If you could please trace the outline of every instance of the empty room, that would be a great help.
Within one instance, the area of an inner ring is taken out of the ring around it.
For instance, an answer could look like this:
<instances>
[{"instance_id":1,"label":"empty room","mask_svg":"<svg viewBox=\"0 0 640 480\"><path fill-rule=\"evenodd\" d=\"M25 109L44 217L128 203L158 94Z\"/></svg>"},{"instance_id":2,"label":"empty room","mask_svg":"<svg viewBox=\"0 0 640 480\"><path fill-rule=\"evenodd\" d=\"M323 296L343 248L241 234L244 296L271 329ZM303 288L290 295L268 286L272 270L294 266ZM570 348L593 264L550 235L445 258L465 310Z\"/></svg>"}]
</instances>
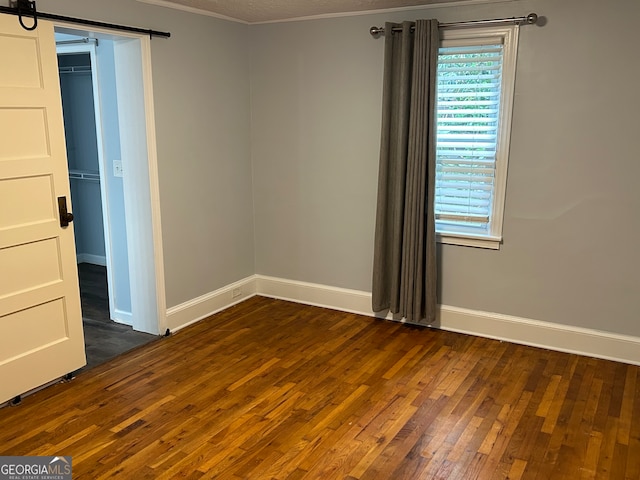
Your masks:
<instances>
[{"instance_id":1,"label":"empty room","mask_svg":"<svg viewBox=\"0 0 640 480\"><path fill-rule=\"evenodd\" d=\"M1 0L0 11L0 478L46 478L101 478L334 479L639 479L640 475L640 205L638 148L640 3L635 0L242 0ZM97 271L101 321L92 318L82 274ZM90 104L69 99L69 85L82 84ZM90 131L93 154L80 155ZM86 246L97 237L97 254Z\"/></svg>"}]
</instances>

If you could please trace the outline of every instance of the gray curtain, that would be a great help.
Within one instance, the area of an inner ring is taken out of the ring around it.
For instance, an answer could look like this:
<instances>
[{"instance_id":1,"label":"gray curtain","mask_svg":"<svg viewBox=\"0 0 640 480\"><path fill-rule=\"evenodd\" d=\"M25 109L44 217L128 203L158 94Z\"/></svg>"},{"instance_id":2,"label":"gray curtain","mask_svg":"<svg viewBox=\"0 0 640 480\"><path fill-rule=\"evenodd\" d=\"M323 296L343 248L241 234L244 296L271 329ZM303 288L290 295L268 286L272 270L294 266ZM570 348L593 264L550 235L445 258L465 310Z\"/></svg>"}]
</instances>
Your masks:
<instances>
[{"instance_id":1,"label":"gray curtain","mask_svg":"<svg viewBox=\"0 0 640 480\"><path fill-rule=\"evenodd\" d=\"M374 257L372 306L375 312L390 311L416 323L429 324L436 320L436 262L434 201L435 179L435 156L436 82L439 39L438 22L434 20L419 20L414 24L406 21L400 25L389 23L385 25L385 51L382 126ZM393 27L402 27L402 32L391 33ZM410 31L415 24L415 33Z\"/></svg>"}]
</instances>

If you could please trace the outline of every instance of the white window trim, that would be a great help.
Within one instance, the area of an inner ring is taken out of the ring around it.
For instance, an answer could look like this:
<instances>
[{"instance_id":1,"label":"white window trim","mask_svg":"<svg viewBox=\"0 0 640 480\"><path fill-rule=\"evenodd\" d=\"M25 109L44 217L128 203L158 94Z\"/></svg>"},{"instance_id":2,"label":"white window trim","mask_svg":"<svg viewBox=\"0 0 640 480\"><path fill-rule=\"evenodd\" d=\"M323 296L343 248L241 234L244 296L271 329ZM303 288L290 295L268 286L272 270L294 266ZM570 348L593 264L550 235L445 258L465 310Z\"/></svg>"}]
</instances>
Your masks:
<instances>
[{"instance_id":1,"label":"white window trim","mask_svg":"<svg viewBox=\"0 0 640 480\"><path fill-rule=\"evenodd\" d=\"M499 118L500 126L497 143L496 167L494 197L490 223L491 227L489 234L485 235L464 234L442 231L436 231L436 238L438 243L493 249L499 249L503 239L502 235L510 143L512 115L514 96L519 29L517 25L471 28L447 29L441 31L441 46L453 43L458 44L465 40L482 39L501 37L503 44L503 70L501 90L501 98Z\"/></svg>"}]
</instances>

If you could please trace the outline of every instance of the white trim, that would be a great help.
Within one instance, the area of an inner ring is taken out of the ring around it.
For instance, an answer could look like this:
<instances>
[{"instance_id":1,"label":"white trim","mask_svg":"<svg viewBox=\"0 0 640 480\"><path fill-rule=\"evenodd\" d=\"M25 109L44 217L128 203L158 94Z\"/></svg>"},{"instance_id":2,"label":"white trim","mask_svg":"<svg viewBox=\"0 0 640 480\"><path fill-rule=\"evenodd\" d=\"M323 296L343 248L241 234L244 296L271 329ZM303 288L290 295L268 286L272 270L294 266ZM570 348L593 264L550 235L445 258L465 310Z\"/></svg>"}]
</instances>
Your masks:
<instances>
[{"instance_id":1,"label":"white trim","mask_svg":"<svg viewBox=\"0 0 640 480\"><path fill-rule=\"evenodd\" d=\"M92 95L94 103L94 113L96 137L96 149L98 160L102 214L105 252L104 264L89 260L83 260L88 263L106 266L109 311L113 313L116 309L116 298L115 281L113 273L111 230L109 199L109 181L106 172L106 159L104 143L104 133L102 125L102 115L101 92L99 81L97 55L95 42L86 44L71 44L56 46L57 55L89 53L90 58L92 89ZM87 258L87 254L78 254L83 255Z\"/></svg>"},{"instance_id":2,"label":"white trim","mask_svg":"<svg viewBox=\"0 0 640 480\"><path fill-rule=\"evenodd\" d=\"M123 184L130 287L134 330L159 335L164 329L165 313L164 274L162 263L161 238L158 231L159 206L152 204L158 200L158 189L156 165L155 134L151 93L150 50L148 37L141 36L137 38L115 39L114 44L115 76L121 153L124 169Z\"/></svg>"},{"instance_id":3,"label":"white trim","mask_svg":"<svg viewBox=\"0 0 640 480\"><path fill-rule=\"evenodd\" d=\"M525 318L447 306L441 306L440 328L445 330L501 340L541 348L633 364L640 365L640 337L635 337L579 327L563 325Z\"/></svg>"},{"instance_id":4,"label":"white trim","mask_svg":"<svg viewBox=\"0 0 640 480\"><path fill-rule=\"evenodd\" d=\"M145 316L151 309L147 302L139 300L145 312L140 313L136 309L136 330L152 333L162 333L166 328L166 304L162 234L160 220L159 185L157 162L157 151L153 99L152 72L150 39L147 35L130 32L116 31L110 29L76 24L72 22L53 21L54 26L57 32L79 35L86 31L91 38L105 38L122 41L131 40L139 41L141 70L145 121L144 126L145 130L144 141L146 148L149 187L150 207L151 236L153 247L153 265L143 264L148 274L153 269L153 274L146 275L149 280L155 279L153 305L153 313ZM127 228L128 233L136 229L140 222L136 222L133 229ZM133 242L130 242L128 246L130 254ZM146 246L141 251L145 252L150 248ZM130 261L130 280L132 280L131 265ZM132 287L132 302L139 301L134 299ZM125 210L127 201L125 192ZM133 189L129 194L134 195ZM120 126L122 128L122 116Z\"/></svg>"},{"instance_id":5,"label":"white trim","mask_svg":"<svg viewBox=\"0 0 640 480\"><path fill-rule=\"evenodd\" d=\"M319 14L299 17L280 19L261 21L249 21L220 14L207 10L175 3L165 0L137 0L138 2L187 12L216 18L247 25L257 25L294 22L366 15L372 15L417 10L474 5L482 4L505 3L512 2L516 0L462 0L455 2L441 2L423 5L417 5L360 11L354 11L333 13Z\"/></svg>"},{"instance_id":6,"label":"white trim","mask_svg":"<svg viewBox=\"0 0 640 480\"><path fill-rule=\"evenodd\" d=\"M108 299L110 314L115 311L117 302L116 296L115 281L113 273L113 264L111 228L111 211L109 201L109 181L106 168L107 168L104 139L104 132L102 124L102 114L101 91L99 83L99 68L97 58L96 43L89 43L90 51L91 71L94 105L94 112L96 136L96 143L99 169L103 228L103 232L105 249Z\"/></svg>"},{"instance_id":7,"label":"white trim","mask_svg":"<svg viewBox=\"0 0 640 480\"><path fill-rule=\"evenodd\" d=\"M441 2L422 5L417 5L360 11L355 11L332 13L312 15L285 19L251 22L247 22L251 25L255 25L304 21L313 20L370 15L385 14L399 12L439 8L447 8L472 5L513 2L515 0L461 0L456 2Z\"/></svg>"},{"instance_id":8,"label":"white trim","mask_svg":"<svg viewBox=\"0 0 640 480\"><path fill-rule=\"evenodd\" d=\"M167 328L166 317L161 313L166 311L164 260L162 237L161 215L156 135L155 116L153 94L151 48L151 37L140 37L145 116L146 120L146 129L148 172L148 176L150 191L150 200L152 236L154 253L155 285L158 328L161 334Z\"/></svg>"},{"instance_id":9,"label":"white trim","mask_svg":"<svg viewBox=\"0 0 640 480\"><path fill-rule=\"evenodd\" d=\"M76 253L77 263L86 263L103 266L107 266L107 260L106 256L102 256L84 253Z\"/></svg>"},{"instance_id":10,"label":"white trim","mask_svg":"<svg viewBox=\"0 0 640 480\"><path fill-rule=\"evenodd\" d=\"M186 12L206 16L208 16L224 20L244 24L249 24L250 22L216 13L208 10L192 7L163 0L137 0L138 2L156 6L163 7Z\"/></svg>"},{"instance_id":11,"label":"white trim","mask_svg":"<svg viewBox=\"0 0 640 480\"><path fill-rule=\"evenodd\" d=\"M519 29L518 25L497 26L466 28L443 30L441 37L441 46L445 47L457 45L474 44L480 39L480 44L487 42L501 42L504 47L502 59L502 73L500 98L499 125L496 144L495 174L492 206L490 214L490 231L485 235L465 235L463 228L455 232L450 230L439 232L439 242L447 244L461 245L492 249L499 249L502 237L511 131L511 124L514 98Z\"/></svg>"},{"instance_id":12,"label":"white trim","mask_svg":"<svg viewBox=\"0 0 640 480\"><path fill-rule=\"evenodd\" d=\"M454 234L442 232L436 232L436 241L439 243L444 244L475 247L488 249L499 250L502 241L502 237L484 237L466 236L462 234Z\"/></svg>"},{"instance_id":13,"label":"white trim","mask_svg":"<svg viewBox=\"0 0 640 480\"><path fill-rule=\"evenodd\" d=\"M591 329L558 324L514 316L441 305L437 323L433 328L569 353L583 355L631 364L640 365L640 337L629 336ZM167 326L174 332L210 316L251 297L258 295L373 317L380 317L371 310L371 293L367 292L260 275L253 275L207 294L167 309ZM242 294L234 298L233 293L239 287ZM392 314L381 317L393 320Z\"/></svg>"},{"instance_id":14,"label":"white trim","mask_svg":"<svg viewBox=\"0 0 640 480\"><path fill-rule=\"evenodd\" d=\"M504 41L502 87L498 136L496 148L497 152L495 185L491 226L491 235L502 236L504 215L510 146L513 106L514 102L518 47L519 41L519 25L512 25L504 28ZM487 36L500 31L500 29L492 29L487 31Z\"/></svg>"},{"instance_id":15,"label":"white trim","mask_svg":"<svg viewBox=\"0 0 640 480\"><path fill-rule=\"evenodd\" d=\"M115 309L112 314L112 320L118 323L124 324L129 326L133 326L133 316L131 312L124 311L119 309Z\"/></svg>"},{"instance_id":16,"label":"white trim","mask_svg":"<svg viewBox=\"0 0 640 480\"><path fill-rule=\"evenodd\" d=\"M175 306L171 307L166 310L166 326L173 332L177 331L234 305L251 297L255 296L256 292L255 276L251 276L223 287L214 291ZM234 290L240 289L241 294L234 297Z\"/></svg>"},{"instance_id":17,"label":"white trim","mask_svg":"<svg viewBox=\"0 0 640 480\"><path fill-rule=\"evenodd\" d=\"M526 345L627 363L640 366L640 337L630 336L512 316L441 305L439 314L438 325L433 326L444 330L468 334ZM256 294L265 296L370 316L376 316L371 309L371 294L367 292L333 287L278 278L256 275Z\"/></svg>"},{"instance_id":18,"label":"white trim","mask_svg":"<svg viewBox=\"0 0 640 480\"><path fill-rule=\"evenodd\" d=\"M256 275L256 290L257 294L273 298L297 302L315 306L336 309L342 311L370 316L374 316L371 306L371 294L361 291L285 279L260 275Z\"/></svg>"}]
</instances>

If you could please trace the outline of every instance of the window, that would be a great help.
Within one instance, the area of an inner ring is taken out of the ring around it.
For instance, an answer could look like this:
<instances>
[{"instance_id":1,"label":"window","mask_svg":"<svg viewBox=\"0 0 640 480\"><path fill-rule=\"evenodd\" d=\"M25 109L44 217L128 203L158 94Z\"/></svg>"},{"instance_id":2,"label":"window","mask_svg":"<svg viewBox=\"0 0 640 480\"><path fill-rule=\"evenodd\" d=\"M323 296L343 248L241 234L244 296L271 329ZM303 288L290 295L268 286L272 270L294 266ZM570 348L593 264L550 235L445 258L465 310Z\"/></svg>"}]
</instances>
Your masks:
<instances>
[{"instance_id":1,"label":"window","mask_svg":"<svg viewBox=\"0 0 640 480\"><path fill-rule=\"evenodd\" d=\"M437 231L440 242L498 249L502 239L502 225L507 173L511 117L517 48L518 26L505 27L444 30L439 53L437 84L437 143L435 209Z\"/></svg>"}]
</instances>

